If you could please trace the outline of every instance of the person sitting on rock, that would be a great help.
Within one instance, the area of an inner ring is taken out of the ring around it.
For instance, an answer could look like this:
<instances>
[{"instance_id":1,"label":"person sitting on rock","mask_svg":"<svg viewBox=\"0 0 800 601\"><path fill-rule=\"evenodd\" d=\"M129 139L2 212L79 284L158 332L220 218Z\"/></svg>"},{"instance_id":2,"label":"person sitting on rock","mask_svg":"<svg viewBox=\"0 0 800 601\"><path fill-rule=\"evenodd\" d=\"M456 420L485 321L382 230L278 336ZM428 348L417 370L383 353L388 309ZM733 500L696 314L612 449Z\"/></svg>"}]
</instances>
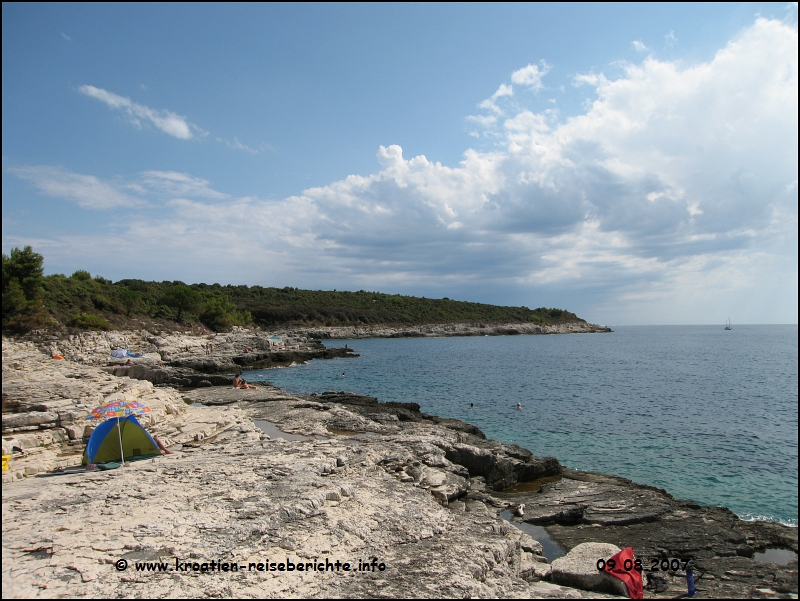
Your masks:
<instances>
[{"instance_id":1,"label":"person sitting on rock","mask_svg":"<svg viewBox=\"0 0 800 601\"><path fill-rule=\"evenodd\" d=\"M244 379L237 375L233 380L232 384L234 388L245 389L253 389L258 388L251 384L247 383Z\"/></svg>"}]
</instances>

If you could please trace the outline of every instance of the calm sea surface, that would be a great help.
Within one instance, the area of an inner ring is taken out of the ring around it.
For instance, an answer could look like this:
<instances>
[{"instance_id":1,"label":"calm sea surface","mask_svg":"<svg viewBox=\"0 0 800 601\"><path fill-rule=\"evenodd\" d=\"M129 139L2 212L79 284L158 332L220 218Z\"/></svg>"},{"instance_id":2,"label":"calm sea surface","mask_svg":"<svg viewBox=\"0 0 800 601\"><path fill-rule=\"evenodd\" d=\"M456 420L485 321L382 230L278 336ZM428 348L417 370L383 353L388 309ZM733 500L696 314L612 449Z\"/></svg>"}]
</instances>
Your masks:
<instances>
[{"instance_id":1,"label":"calm sea surface","mask_svg":"<svg viewBox=\"0 0 800 601\"><path fill-rule=\"evenodd\" d=\"M553 455L570 468L620 475L641 483L661 487L677 497L728 507L744 519L770 519L797 526L798 512L798 326L751 326L724 331L722 326L662 326L618 327L610 334L401 339L326 340L326 346L351 346L361 357L354 359L317 360L301 366L248 372L248 380L268 380L287 391L299 393L345 390L378 397L382 401L418 402L425 413L461 419L480 427L490 438L521 445L542 456Z\"/></svg>"}]
</instances>

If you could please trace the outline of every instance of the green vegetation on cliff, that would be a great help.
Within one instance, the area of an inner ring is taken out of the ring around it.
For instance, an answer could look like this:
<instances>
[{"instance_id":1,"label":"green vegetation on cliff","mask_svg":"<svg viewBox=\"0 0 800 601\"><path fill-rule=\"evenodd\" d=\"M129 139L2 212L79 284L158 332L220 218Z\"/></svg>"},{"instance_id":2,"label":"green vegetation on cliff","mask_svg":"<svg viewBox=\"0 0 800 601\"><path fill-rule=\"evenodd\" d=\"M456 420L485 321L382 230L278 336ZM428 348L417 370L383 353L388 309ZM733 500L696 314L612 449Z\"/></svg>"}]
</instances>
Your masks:
<instances>
[{"instance_id":1,"label":"green vegetation on cliff","mask_svg":"<svg viewBox=\"0 0 800 601\"><path fill-rule=\"evenodd\" d=\"M224 331L235 325L255 324L263 327L369 325L414 325L430 323L501 322L552 324L584 321L572 313L560 309L509 307L444 299L432 299L372 292L316 291L293 288L267 288L259 286L224 286L217 284L185 284L179 281L152 282L128 279L115 282L80 270L68 277L58 274L42 277L42 257L28 248L12 250L10 256L3 255L3 329L22 331L57 322L72 327L99 329L130 326L131 319L203 324L211 330Z\"/></svg>"},{"instance_id":2,"label":"green vegetation on cliff","mask_svg":"<svg viewBox=\"0 0 800 601\"><path fill-rule=\"evenodd\" d=\"M30 246L26 246L23 250L16 248L12 249L9 256L2 254L2 323L3 329L29 329L45 325L48 321L43 309L44 284L42 255L34 252Z\"/></svg>"}]
</instances>

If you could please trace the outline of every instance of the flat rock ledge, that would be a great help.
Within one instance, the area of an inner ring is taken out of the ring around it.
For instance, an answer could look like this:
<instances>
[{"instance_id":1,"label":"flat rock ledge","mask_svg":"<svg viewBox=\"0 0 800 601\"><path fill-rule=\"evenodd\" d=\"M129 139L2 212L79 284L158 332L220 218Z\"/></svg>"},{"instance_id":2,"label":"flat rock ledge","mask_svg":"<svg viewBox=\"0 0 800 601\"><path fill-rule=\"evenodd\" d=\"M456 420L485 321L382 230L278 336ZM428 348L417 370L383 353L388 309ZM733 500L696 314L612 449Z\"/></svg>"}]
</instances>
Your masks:
<instances>
[{"instance_id":1,"label":"flat rock ledge","mask_svg":"<svg viewBox=\"0 0 800 601\"><path fill-rule=\"evenodd\" d=\"M775 523L741 520L727 508L704 506L691 501L676 499L663 490L634 483L621 477L562 469L562 477L543 481L541 487L533 486L529 492L498 492L493 495L501 502L525 505L524 515L513 520L545 527L550 537L564 549L570 551L586 543L606 543L621 549L632 546L648 571L663 560L692 560L697 574L706 573L697 587L706 598L796 598L798 591L798 529ZM787 549L794 552L794 561L786 565L758 562L754 555L769 548ZM685 571L652 572L667 579L669 589L660 596L668 598L686 592ZM553 582L568 582L563 578L554 576ZM608 556L597 555L594 561Z\"/></svg>"},{"instance_id":2,"label":"flat rock ledge","mask_svg":"<svg viewBox=\"0 0 800 601\"><path fill-rule=\"evenodd\" d=\"M125 359L112 359L111 352L120 348L144 356L129 358L133 366L154 369L169 367L185 370L178 378L186 378L191 369L200 374L235 374L247 369L258 369L302 363L311 359L358 356L348 349L338 348L328 349L306 332L266 332L235 327L233 333L198 335L191 333L152 333L146 330L133 331L83 332L66 336L53 334L32 334L26 338L40 351L47 356L59 355L72 362L98 367L124 367ZM160 382L178 386L186 384L172 382L161 373Z\"/></svg>"},{"instance_id":3,"label":"flat rock ledge","mask_svg":"<svg viewBox=\"0 0 800 601\"><path fill-rule=\"evenodd\" d=\"M583 592L541 580L549 573L539 544L496 515L505 506L491 497L483 478L446 458L449 452L474 445L478 456L495 444L470 431L470 425L419 415L404 423L396 412L415 413L413 404L384 408L366 398L354 399L355 411L336 401L349 396L336 393L319 402L266 387L253 391L236 390L238 401L213 405L211 396L234 392L233 388L213 387L194 390L184 399L176 390L155 387L151 382L116 376L97 367L71 361L55 361L32 344L3 339L3 446L13 457L3 485L3 596L9 598L62 597L445 597L582 598ZM83 418L92 406L117 398L137 398L154 409L141 420L171 448L174 453L106 472L74 468L92 425ZM485 469L498 480L536 464L536 459L509 446L507 456ZM258 570L258 565L272 563L349 565L350 570L273 572ZM304 440L268 436L254 424L265 418ZM190 565L206 570L214 561L238 566L236 571L197 574ZM202 391L206 406L191 406ZM154 571L162 560L166 572ZM356 566L376 564L367 571Z\"/></svg>"},{"instance_id":4,"label":"flat rock ledge","mask_svg":"<svg viewBox=\"0 0 800 601\"><path fill-rule=\"evenodd\" d=\"M269 439L243 427L203 447L109 472L70 474L25 480L3 488L3 597L22 597L251 597L451 597L578 598L595 595L537 580L537 556L523 549L524 537L483 502L469 498L452 508L442 506L427 489L403 481L379 462L386 454L381 448L345 439L300 441ZM258 572L258 563L350 563L351 571L305 572ZM173 569L187 562L210 565L211 560L237 563L238 572L202 574ZM135 562L164 562L169 573L136 570ZM382 570L358 571L356 565L374 560ZM118 571L118 561L127 561L127 571Z\"/></svg>"},{"instance_id":5,"label":"flat rock ledge","mask_svg":"<svg viewBox=\"0 0 800 601\"><path fill-rule=\"evenodd\" d=\"M438 502L456 513L479 501L494 513L524 505L523 515L512 519L544 527L550 537L568 552L585 543L602 543L620 549L631 546L649 569L654 559L692 559L699 573L706 573L698 587L706 598L792 598L798 591L797 562L781 565L756 562L754 554L768 548L798 549L797 529L774 523L741 521L728 508L704 506L675 498L662 489L639 485L620 477L564 469L554 458L540 458L520 447L486 439L476 426L423 414L415 403L379 403L376 399L342 391L299 397L268 386L248 391L208 388L183 393L185 399L213 406L237 407L257 420L267 420L286 433L323 439L344 436L359 444L359 448L380 454L372 460L400 482L426 490ZM664 573L670 588L662 595L646 592L646 596L670 597L687 591L684 571ZM560 582L599 593L595 583L584 581L581 570L570 571L562 566ZM552 573L548 564L539 563L531 573L540 578ZM542 556L541 546L526 547ZM593 558L593 567L603 554Z\"/></svg>"},{"instance_id":6,"label":"flat rock ledge","mask_svg":"<svg viewBox=\"0 0 800 601\"><path fill-rule=\"evenodd\" d=\"M325 392L319 395L295 396L268 385L253 390L241 391L231 388L203 388L183 393L187 401L211 406L230 403L235 398L242 399L233 406L244 408L255 418L278 423L285 432L326 436L338 432L375 433L384 435L383 440L393 440L394 436L405 437L409 431L427 431L424 443L417 439L402 439L417 446L425 463L432 467L444 467L456 477L481 477L492 490L501 490L519 483L561 474L562 466L554 457L536 457L527 449L490 440L476 427L459 420L446 419L421 413L416 403L379 403L376 398L344 392ZM387 459L385 463L397 472L414 472L415 468L400 461ZM465 489L463 485L454 487L460 492L449 491L447 497L460 496Z\"/></svg>"}]
</instances>

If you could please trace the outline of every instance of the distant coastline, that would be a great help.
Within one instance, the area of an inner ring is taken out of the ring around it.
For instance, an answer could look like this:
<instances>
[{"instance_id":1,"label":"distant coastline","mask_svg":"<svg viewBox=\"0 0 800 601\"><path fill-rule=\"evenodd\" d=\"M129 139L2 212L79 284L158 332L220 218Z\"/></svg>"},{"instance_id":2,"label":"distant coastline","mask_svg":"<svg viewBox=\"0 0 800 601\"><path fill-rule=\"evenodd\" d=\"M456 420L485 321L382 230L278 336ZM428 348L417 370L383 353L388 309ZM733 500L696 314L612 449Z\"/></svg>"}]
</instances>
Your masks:
<instances>
[{"instance_id":1,"label":"distant coastline","mask_svg":"<svg viewBox=\"0 0 800 601\"><path fill-rule=\"evenodd\" d=\"M327 327L315 328L303 328L286 331L293 333L303 333L308 336L320 339L398 338L480 336L535 335L584 333L605 333L612 332L612 328L580 321L576 322L547 325L540 325L529 323L440 323L395 327L388 325Z\"/></svg>"}]
</instances>

